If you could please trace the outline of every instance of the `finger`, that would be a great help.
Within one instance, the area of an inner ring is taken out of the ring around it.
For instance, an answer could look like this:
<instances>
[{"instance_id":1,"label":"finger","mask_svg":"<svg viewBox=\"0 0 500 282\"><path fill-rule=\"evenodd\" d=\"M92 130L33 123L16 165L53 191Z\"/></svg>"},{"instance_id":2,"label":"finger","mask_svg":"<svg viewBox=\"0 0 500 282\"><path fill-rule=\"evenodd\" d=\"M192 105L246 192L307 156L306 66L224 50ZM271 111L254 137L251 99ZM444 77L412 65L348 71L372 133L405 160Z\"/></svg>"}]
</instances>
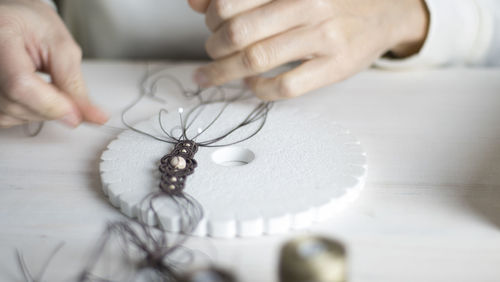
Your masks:
<instances>
[{"instance_id":1,"label":"finger","mask_svg":"<svg viewBox=\"0 0 500 282\"><path fill-rule=\"evenodd\" d=\"M200 13L205 13L209 4L212 1L208 0L188 0L188 2L191 8L196 11Z\"/></svg>"},{"instance_id":2,"label":"finger","mask_svg":"<svg viewBox=\"0 0 500 282\"><path fill-rule=\"evenodd\" d=\"M223 84L232 80L255 75L272 69L283 64L305 58L306 56L313 55L318 47L309 43L317 38L316 32L311 32L310 28L298 28L254 44L242 51L228 57L213 62L198 69L195 75L195 81L199 84L204 87Z\"/></svg>"},{"instance_id":3,"label":"finger","mask_svg":"<svg viewBox=\"0 0 500 282\"><path fill-rule=\"evenodd\" d=\"M7 115L1 114L0 115L0 128L8 128L26 123L26 121L21 120Z\"/></svg>"},{"instance_id":4,"label":"finger","mask_svg":"<svg viewBox=\"0 0 500 282\"><path fill-rule=\"evenodd\" d=\"M245 0L212 0L206 9L206 25L213 31L217 30L220 25L225 21L245 11L251 10L271 2L273 0L255 0L251 1Z\"/></svg>"},{"instance_id":5,"label":"finger","mask_svg":"<svg viewBox=\"0 0 500 282\"><path fill-rule=\"evenodd\" d=\"M215 59L221 58L233 53L261 40L284 32L302 25L307 22L311 25L325 17L324 11L316 14L314 19L310 19L309 13L303 12L308 10L307 1L275 1L262 7L237 16L227 21L213 34L209 38L206 43L206 49L208 54Z\"/></svg>"},{"instance_id":6,"label":"finger","mask_svg":"<svg viewBox=\"0 0 500 282\"><path fill-rule=\"evenodd\" d=\"M77 108L65 95L52 85L47 83L38 76L33 73L33 74L22 75L12 78L12 85L8 89L8 98L26 107L42 117L43 119L50 120L60 119L67 124L73 127L75 127L80 124L82 119Z\"/></svg>"},{"instance_id":7,"label":"finger","mask_svg":"<svg viewBox=\"0 0 500 282\"><path fill-rule=\"evenodd\" d=\"M269 101L292 98L299 96L313 90L344 79L349 75L340 70L335 72L335 59L328 57L319 57L305 62L292 70L271 78L259 77L253 77L246 79L246 83L253 92L261 99Z\"/></svg>"},{"instance_id":8,"label":"finger","mask_svg":"<svg viewBox=\"0 0 500 282\"><path fill-rule=\"evenodd\" d=\"M0 73L0 89L8 99L22 105L46 119L62 119L71 126L77 126L80 122L81 118L78 110L71 101L53 86L47 83L35 73L35 67L31 59L25 50L22 38L13 36L10 40L3 41L0 45L0 65L2 65L2 70Z\"/></svg>"},{"instance_id":9,"label":"finger","mask_svg":"<svg viewBox=\"0 0 500 282\"><path fill-rule=\"evenodd\" d=\"M9 100L6 98L2 96L0 96L0 114L2 114L10 116L21 120L28 121L40 121L45 119L29 109L24 106Z\"/></svg>"},{"instance_id":10,"label":"finger","mask_svg":"<svg viewBox=\"0 0 500 282\"><path fill-rule=\"evenodd\" d=\"M84 120L90 122L98 124L102 124L106 122L108 118L105 113L91 103L87 95L87 91L81 71L81 61L82 55L81 50L75 42L71 40L60 42L51 49L50 61L48 70L51 75L53 83L75 103L80 111Z\"/></svg>"}]
</instances>

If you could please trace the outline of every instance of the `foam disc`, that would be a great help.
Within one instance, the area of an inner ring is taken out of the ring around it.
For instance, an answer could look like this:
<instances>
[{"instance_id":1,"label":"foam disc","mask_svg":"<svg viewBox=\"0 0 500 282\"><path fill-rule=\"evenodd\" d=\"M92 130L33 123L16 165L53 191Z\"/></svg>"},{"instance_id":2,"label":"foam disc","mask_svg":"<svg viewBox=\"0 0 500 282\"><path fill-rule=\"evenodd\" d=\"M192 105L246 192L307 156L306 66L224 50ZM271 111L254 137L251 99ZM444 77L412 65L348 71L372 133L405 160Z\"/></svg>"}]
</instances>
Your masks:
<instances>
[{"instance_id":1,"label":"foam disc","mask_svg":"<svg viewBox=\"0 0 500 282\"><path fill-rule=\"evenodd\" d=\"M308 114L301 110L277 103L270 111L265 125L258 134L239 144L223 147L200 147L194 158L199 162L194 173L187 178L185 191L202 204L205 215L194 234L201 236L226 237L241 237L280 233L309 226L315 221L322 221L344 208L356 198L362 189L366 175L366 157L360 144L348 130L316 114ZM179 232L180 220L177 210L167 201L154 203L157 217L151 215L141 203L145 196L154 191L158 191L159 178L158 165L160 159L172 149L173 145L158 141L130 130L126 130L110 143L102 154L100 168L103 190L113 205L130 217L137 217L142 221L168 231ZM237 102L228 107L212 128L197 139L199 141L219 135L238 123L256 105L248 102ZM164 135L159 127L159 118L156 114L151 119L138 123L135 127L160 137ZM203 124L209 123L216 109L209 106L191 126L194 131ZM162 124L175 132L175 126L180 123L177 111L162 116ZM243 128L222 143L235 140L245 135L250 128Z\"/></svg>"}]
</instances>

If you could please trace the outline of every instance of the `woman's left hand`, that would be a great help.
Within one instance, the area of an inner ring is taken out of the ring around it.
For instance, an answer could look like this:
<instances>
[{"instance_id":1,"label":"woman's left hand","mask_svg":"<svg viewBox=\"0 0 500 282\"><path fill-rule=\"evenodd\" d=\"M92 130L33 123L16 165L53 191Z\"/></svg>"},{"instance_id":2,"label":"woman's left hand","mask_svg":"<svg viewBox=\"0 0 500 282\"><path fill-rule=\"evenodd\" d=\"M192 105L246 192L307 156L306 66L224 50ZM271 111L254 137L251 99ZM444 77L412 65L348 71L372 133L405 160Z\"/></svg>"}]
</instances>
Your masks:
<instances>
[{"instance_id":1,"label":"woman's left hand","mask_svg":"<svg viewBox=\"0 0 500 282\"><path fill-rule=\"evenodd\" d=\"M206 24L213 33L206 43L206 51L214 61L198 69L194 78L197 83L204 87L223 84L232 80L243 78L256 95L265 100L274 100L295 97L328 84L340 81L370 66L375 60L388 51L404 56L417 52L424 41L427 33L428 17L424 0L245 0L188 0L192 8L206 14ZM261 77L260 74L276 67L294 61L303 61L296 68L271 78Z\"/></svg>"}]
</instances>

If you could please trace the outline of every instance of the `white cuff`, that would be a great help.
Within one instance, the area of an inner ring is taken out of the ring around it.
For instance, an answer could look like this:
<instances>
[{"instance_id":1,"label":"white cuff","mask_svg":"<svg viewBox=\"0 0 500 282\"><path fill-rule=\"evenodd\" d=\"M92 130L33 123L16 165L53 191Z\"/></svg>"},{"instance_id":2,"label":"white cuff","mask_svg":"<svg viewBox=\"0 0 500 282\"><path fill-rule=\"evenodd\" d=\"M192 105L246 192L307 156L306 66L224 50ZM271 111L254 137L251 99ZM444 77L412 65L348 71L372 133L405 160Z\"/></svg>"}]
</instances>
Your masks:
<instances>
[{"instance_id":1,"label":"white cuff","mask_svg":"<svg viewBox=\"0 0 500 282\"><path fill-rule=\"evenodd\" d=\"M55 10L57 10L57 6L55 4L52 0L39 0L47 4L53 8Z\"/></svg>"},{"instance_id":2,"label":"white cuff","mask_svg":"<svg viewBox=\"0 0 500 282\"><path fill-rule=\"evenodd\" d=\"M375 66L388 69L398 69L421 68L449 65L479 64L483 62L489 47L493 32L493 19L492 15L488 10L488 4L489 0L426 0L427 5L430 15L430 20L428 34L424 44L419 53L410 57L399 60L382 58L375 63Z\"/></svg>"}]
</instances>

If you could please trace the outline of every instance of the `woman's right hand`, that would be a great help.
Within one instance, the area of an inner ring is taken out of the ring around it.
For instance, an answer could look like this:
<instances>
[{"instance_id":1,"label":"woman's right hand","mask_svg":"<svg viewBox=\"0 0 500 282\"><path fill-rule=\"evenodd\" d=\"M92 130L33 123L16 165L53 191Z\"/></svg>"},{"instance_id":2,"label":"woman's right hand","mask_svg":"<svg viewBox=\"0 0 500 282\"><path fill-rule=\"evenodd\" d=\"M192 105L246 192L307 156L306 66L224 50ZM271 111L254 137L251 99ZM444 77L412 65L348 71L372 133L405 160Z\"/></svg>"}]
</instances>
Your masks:
<instances>
[{"instance_id":1,"label":"woman's right hand","mask_svg":"<svg viewBox=\"0 0 500 282\"><path fill-rule=\"evenodd\" d=\"M86 87L81 72L81 49L75 42L56 12L48 5L38 0L0 0L0 127L10 127L31 121L60 120L70 126L75 127L84 121L100 124L105 123L108 117L88 100ZM35 73L39 71L50 74L52 83L48 83Z\"/></svg>"}]
</instances>

